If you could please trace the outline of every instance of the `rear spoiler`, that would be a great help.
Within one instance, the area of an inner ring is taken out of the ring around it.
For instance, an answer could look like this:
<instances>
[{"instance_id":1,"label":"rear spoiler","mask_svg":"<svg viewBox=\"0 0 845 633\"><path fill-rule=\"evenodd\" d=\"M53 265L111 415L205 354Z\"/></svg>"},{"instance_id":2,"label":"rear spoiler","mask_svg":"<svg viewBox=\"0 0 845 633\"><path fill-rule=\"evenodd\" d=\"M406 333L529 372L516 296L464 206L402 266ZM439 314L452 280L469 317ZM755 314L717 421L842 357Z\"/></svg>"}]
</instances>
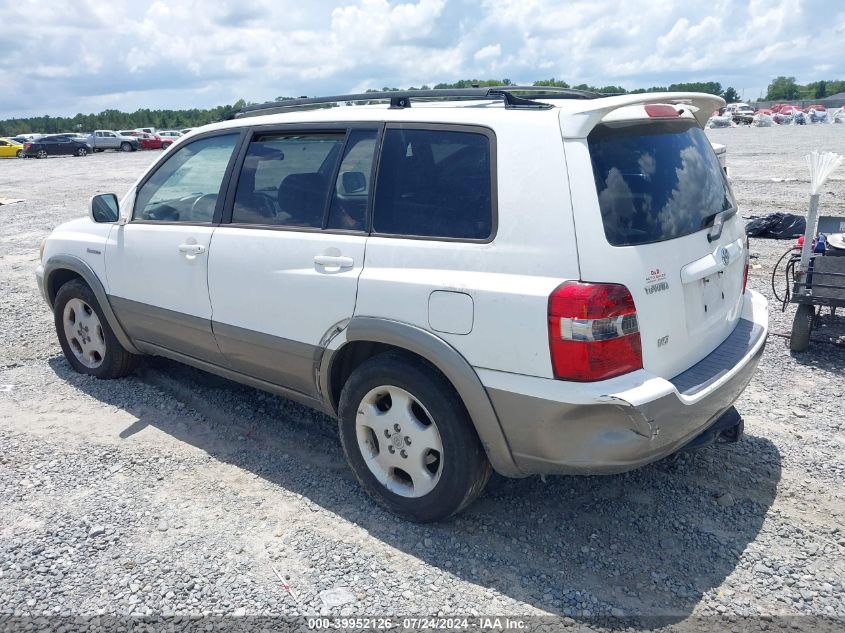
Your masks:
<instances>
[{"instance_id":1,"label":"rear spoiler","mask_svg":"<svg viewBox=\"0 0 845 633\"><path fill-rule=\"evenodd\" d=\"M630 94L575 102L561 111L561 129L564 138L583 138L609 113L622 107L651 104L669 104L686 107L692 114L702 129L713 112L725 106L725 100L718 96L702 93L664 92L662 93L652 93Z\"/></svg>"}]
</instances>

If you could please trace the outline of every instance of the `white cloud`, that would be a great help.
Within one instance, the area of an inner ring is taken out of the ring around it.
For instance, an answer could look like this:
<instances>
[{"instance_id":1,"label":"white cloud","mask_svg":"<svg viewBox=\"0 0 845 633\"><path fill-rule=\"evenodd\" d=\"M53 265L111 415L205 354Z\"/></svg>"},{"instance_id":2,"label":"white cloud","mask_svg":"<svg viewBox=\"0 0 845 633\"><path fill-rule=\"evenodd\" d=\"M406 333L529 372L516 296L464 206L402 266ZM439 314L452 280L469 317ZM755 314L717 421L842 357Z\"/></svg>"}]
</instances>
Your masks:
<instances>
[{"instance_id":1,"label":"white cloud","mask_svg":"<svg viewBox=\"0 0 845 633\"><path fill-rule=\"evenodd\" d=\"M483 63L493 61L497 59L501 56L501 46L498 44L485 46L477 51L476 52L473 57L475 61Z\"/></svg>"},{"instance_id":2,"label":"white cloud","mask_svg":"<svg viewBox=\"0 0 845 633\"><path fill-rule=\"evenodd\" d=\"M127 110L143 107L199 107L232 102L241 97L255 102L285 95L341 93L370 87L422 85L465 78L507 78L520 82L553 77L575 83L633 87L670 84L681 81L713 80L748 91L746 98L755 97L775 75L795 75L799 81L845 77L845 64L837 54L845 27L845 10L826 0L715 0L709 3L679 3L668 0L408 0L255 0L219 0L212 4L198 0L60 0L48 3L37 0L0 1L0 22L22 37L0 41L0 83L26 89L0 91L0 118L16 115L65 114L116 107Z\"/></svg>"}]
</instances>

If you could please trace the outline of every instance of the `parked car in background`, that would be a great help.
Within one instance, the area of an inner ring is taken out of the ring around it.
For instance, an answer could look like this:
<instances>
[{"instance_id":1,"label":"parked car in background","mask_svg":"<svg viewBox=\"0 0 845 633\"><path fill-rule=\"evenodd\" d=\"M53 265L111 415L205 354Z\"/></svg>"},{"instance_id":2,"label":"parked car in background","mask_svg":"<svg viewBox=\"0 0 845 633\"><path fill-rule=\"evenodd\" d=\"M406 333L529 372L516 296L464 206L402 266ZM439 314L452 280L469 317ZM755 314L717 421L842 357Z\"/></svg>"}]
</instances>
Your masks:
<instances>
[{"instance_id":1,"label":"parked car in background","mask_svg":"<svg viewBox=\"0 0 845 633\"><path fill-rule=\"evenodd\" d=\"M22 158L24 155L24 145L8 138L0 138L0 158Z\"/></svg>"},{"instance_id":2,"label":"parked car in background","mask_svg":"<svg viewBox=\"0 0 845 633\"><path fill-rule=\"evenodd\" d=\"M136 128L135 131L142 132L149 134L155 134L157 133L156 128L152 127L145 127L143 128Z\"/></svg>"},{"instance_id":3,"label":"parked car in background","mask_svg":"<svg viewBox=\"0 0 845 633\"><path fill-rule=\"evenodd\" d=\"M140 144L138 139L110 130L97 130L87 137L87 142L92 148L94 152L101 152L110 149L122 151L126 152L140 149Z\"/></svg>"},{"instance_id":4,"label":"parked car in background","mask_svg":"<svg viewBox=\"0 0 845 633\"><path fill-rule=\"evenodd\" d=\"M732 120L736 123L749 124L752 122L755 112L751 106L745 103L731 103L726 106L725 113L730 113Z\"/></svg>"},{"instance_id":5,"label":"parked car in background","mask_svg":"<svg viewBox=\"0 0 845 633\"><path fill-rule=\"evenodd\" d=\"M144 132L137 130L124 132L127 134L134 136L140 143L141 149L165 149L174 143L174 139L170 138L164 138L157 134Z\"/></svg>"},{"instance_id":6,"label":"parked car in background","mask_svg":"<svg viewBox=\"0 0 845 633\"><path fill-rule=\"evenodd\" d=\"M50 156L63 155L86 156L92 151L92 147L87 142L76 137L65 134L45 136L35 141L24 145L24 157L46 158Z\"/></svg>"},{"instance_id":7,"label":"parked car in background","mask_svg":"<svg viewBox=\"0 0 845 633\"><path fill-rule=\"evenodd\" d=\"M12 137L11 140L21 144L24 144L39 139L46 135L40 134L34 134L22 134Z\"/></svg>"},{"instance_id":8,"label":"parked car in background","mask_svg":"<svg viewBox=\"0 0 845 633\"><path fill-rule=\"evenodd\" d=\"M179 137L183 136L182 132L175 130L164 130L162 131L158 131L158 135L164 139L170 139L175 142Z\"/></svg>"},{"instance_id":9,"label":"parked car in background","mask_svg":"<svg viewBox=\"0 0 845 633\"><path fill-rule=\"evenodd\" d=\"M192 131L195 128L183 128L185 129L181 129L180 131L182 135L185 135Z\"/></svg>"}]
</instances>

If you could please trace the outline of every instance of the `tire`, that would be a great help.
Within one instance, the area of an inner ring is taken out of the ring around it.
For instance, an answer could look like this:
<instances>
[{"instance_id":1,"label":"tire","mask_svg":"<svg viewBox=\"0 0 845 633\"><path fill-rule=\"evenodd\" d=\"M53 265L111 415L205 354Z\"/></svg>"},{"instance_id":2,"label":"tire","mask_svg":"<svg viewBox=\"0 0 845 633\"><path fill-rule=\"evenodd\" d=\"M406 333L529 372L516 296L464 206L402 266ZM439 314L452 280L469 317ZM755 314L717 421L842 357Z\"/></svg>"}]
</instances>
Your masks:
<instances>
[{"instance_id":1,"label":"tire","mask_svg":"<svg viewBox=\"0 0 845 633\"><path fill-rule=\"evenodd\" d=\"M811 329L815 313L813 306L806 304L799 304L794 317L790 339L790 350L793 352L802 352L806 351L809 345Z\"/></svg>"},{"instance_id":2,"label":"tire","mask_svg":"<svg viewBox=\"0 0 845 633\"><path fill-rule=\"evenodd\" d=\"M16 153L16 157L19 158L24 158L24 151L22 150L18 150Z\"/></svg>"},{"instance_id":3,"label":"tire","mask_svg":"<svg viewBox=\"0 0 845 633\"><path fill-rule=\"evenodd\" d=\"M119 342L104 316L93 292L85 283L77 279L66 283L58 290L54 303L54 321L58 338L65 356L75 371L102 379L112 379L126 376L137 367L140 357L127 351Z\"/></svg>"},{"instance_id":4,"label":"tire","mask_svg":"<svg viewBox=\"0 0 845 633\"><path fill-rule=\"evenodd\" d=\"M348 462L364 490L383 507L402 518L421 523L443 520L457 513L470 504L484 489L492 470L461 399L447 380L431 365L415 357L399 352L386 352L363 362L352 374L342 389L339 406L339 429L341 442ZM395 401L409 404L393 415Z\"/></svg>"},{"instance_id":5,"label":"tire","mask_svg":"<svg viewBox=\"0 0 845 633\"><path fill-rule=\"evenodd\" d=\"M162 150L166 150L172 143L166 142L168 143L162 143L161 148Z\"/></svg>"},{"instance_id":6,"label":"tire","mask_svg":"<svg viewBox=\"0 0 845 633\"><path fill-rule=\"evenodd\" d=\"M98 148L94 148L93 151L95 153L99 153L105 150Z\"/></svg>"},{"instance_id":7,"label":"tire","mask_svg":"<svg viewBox=\"0 0 845 633\"><path fill-rule=\"evenodd\" d=\"M78 148L76 152L76 156L81 157L85 157L88 153L88 152L86 148Z\"/></svg>"},{"instance_id":8,"label":"tire","mask_svg":"<svg viewBox=\"0 0 845 633\"><path fill-rule=\"evenodd\" d=\"M48 155L47 151L42 149L43 150L38 150L36 153L36 158L40 159L44 159L48 157Z\"/></svg>"},{"instance_id":9,"label":"tire","mask_svg":"<svg viewBox=\"0 0 845 633\"><path fill-rule=\"evenodd\" d=\"M134 151L132 145L128 142L122 142L120 146L120 150L124 152Z\"/></svg>"}]
</instances>

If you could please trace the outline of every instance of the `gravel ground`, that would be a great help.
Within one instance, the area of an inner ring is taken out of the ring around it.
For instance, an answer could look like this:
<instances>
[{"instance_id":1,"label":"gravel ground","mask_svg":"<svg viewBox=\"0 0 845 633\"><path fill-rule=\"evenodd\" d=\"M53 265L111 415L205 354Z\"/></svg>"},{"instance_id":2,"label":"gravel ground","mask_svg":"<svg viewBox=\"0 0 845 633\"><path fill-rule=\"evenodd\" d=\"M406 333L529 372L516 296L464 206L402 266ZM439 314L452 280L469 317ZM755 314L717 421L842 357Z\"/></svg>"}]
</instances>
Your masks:
<instances>
[{"instance_id":1,"label":"gravel ground","mask_svg":"<svg viewBox=\"0 0 845 633\"><path fill-rule=\"evenodd\" d=\"M708 450L618 476L494 479L480 500L451 522L427 526L407 524L380 510L360 491L345 463L332 420L295 404L162 359L150 359L128 380L102 382L74 373L62 356L33 276L39 240L62 221L84 214L87 197L101 191L124 192L154 155L109 153L80 158L0 162L0 197L26 198L26 202L0 207L0 592L0 615L323 614L333 615L490 614L569 616L579 626L595 616L663 615L672 623L704 619L773 616L845 616L845 422L842 411L845 319L826 318L806 354L790 356L785 339L772 335L755 379L736 405L746 420L747 437L737 445ZM804 210L807 198L806 172L801 158L808 150L845 148L845 125L708 130L711 139L725 144L743 214ZM756 239L750 285L770 297L771 267L788 244ZM845 170L822 196L822 213L845 215ZM772 331L789 332L792 313L772 306ZM284 590L273 569L288 577L295 596Z\"/></svg>"}]
</instances>

